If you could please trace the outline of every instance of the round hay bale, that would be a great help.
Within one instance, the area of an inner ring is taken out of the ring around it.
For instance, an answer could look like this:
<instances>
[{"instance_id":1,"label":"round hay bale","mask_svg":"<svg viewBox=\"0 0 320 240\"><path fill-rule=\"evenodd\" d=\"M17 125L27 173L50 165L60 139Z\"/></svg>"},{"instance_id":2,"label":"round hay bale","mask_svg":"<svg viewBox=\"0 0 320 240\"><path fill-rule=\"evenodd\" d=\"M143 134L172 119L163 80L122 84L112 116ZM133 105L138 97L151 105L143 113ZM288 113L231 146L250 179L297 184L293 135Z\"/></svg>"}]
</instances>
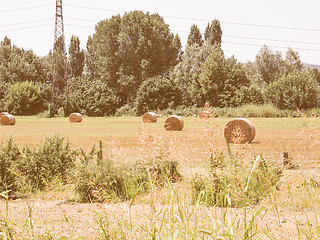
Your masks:
<instances>
[{"instance_id":1,"label":"round hay bale","mask_svg":"<svg viewBox=\"0 0 320 240\"><path fill-rule=\"evenodd\" d=\"M207 119L210 118L210 114L211 115L209 111L203 110L205 111L200 112L199 117L199 118L203 119Z\"/></svg>"},{"instance_id":2,"label":"round hay bale","mask_svg":"<svg viewBox=\"0 0 320 240\"><path fill-rule=\"evenodd\" d=\"M1 126L2 125L15 125L16 121L14 116L10 114L5 114L7 115L3 115L0 119Z\"/></svg>"},{"instance_id":3,"label":"round hay bale","mask_svg":"<svg viewBox=\"0 0 320 240\"><path fill-rule=\"evenodd\" d=\"M175 115L172 115L166 119L164 125L164 126L167 131L180 131L184 127L184 123L183 119L179 116Z\"/></svg>"},{"instance_id":4,"label":"round hay bale","mask_svg":"<svg viewBox=\"0 0 320 240\"><path fill-rule=\"evenodd\" d=\"M228 122L224 129L224 135L228 142L231 143L245 143L250 142L254 139L255 135L255 128L251 121L247 119L243 118L237 118Z\"/></svg>"},{"instance_id":5,"label":"round hay bale","mask_svg":"<svg viewBox=\"0 0 320 240\"><path fill-rule=\"evenodd\" d=\"M157 118L158 116L157 114L152 112L149 112L144 114L142 119L144 123L153 123L157 122Z\"/></svg>"},{"instance_id":6,"label":"round hay bale","mask_svg":"<svg viewBox=\"0 0 320 240\"><path fill-rule=\"evenodd\" d=\"M71 113L69 116L69 121L72 123L77 123L82 122L82 115L79 113Z\"/></svg>"},{"instance_id":7,"label":"round hay bale","mask_svg":"<svg viewBox=\"0 0 320 240\"><path fill-rule=\"evenodd\" d=\"M1 112L0 114L0 118L4 115L8 115L10 113L6 112Z\"/></svg>"}]
</instances>

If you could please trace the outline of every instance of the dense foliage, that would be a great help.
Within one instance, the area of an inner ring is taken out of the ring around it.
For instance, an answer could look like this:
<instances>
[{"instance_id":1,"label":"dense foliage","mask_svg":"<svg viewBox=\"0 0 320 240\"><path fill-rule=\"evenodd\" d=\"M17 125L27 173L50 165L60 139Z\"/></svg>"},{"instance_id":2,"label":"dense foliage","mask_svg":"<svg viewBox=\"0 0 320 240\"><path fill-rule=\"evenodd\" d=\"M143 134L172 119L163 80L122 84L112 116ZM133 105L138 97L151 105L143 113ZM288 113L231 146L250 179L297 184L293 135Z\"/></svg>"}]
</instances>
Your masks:
<instances>
[{"instance_id":1,"label":"dense foliage","mask_svg":"<svg viewBox=\"0 0 320 240\"><path fill-rule=\"evenodd\" d=\"M44 95L40 86L40 85L33 82L26 81L24 82L19 82L11 85L8 90L6 96L6 105L5 109L9 112L13 114L22 115L33 115L43 111L45 108Z\"/></svg>"},{"instance_id":2,"label":"dense foliage","mask_svg":"<svg viewBox=\"0 0 320 240\"><path fill-rule=\"evenodd\" d=\"M32 115L47 110L50 117L62 112L67 116L74 111L90 116L101 116L131 114L141 114L145 111L151 110L180 109L202 107L207 102L214 107L236 107L248 104L259 104L270 103L282 109L310 108L319 106L320 95L319 91L320 81L320 71L315 68L305 70L298 53L289 48L284 57L278 52L274 52L266 46L262 47L253 62L239 63L235 57L228 58L224 55L222 43L223 32L219 21L215 19L207 25L203 34L195 23L191 26L184 52L180 51L182 47L179 36L172 33L162 17L157 14L145 13L140 10L114 16L97 23L94 34L88 37L86 50L80 49L80 39L76 36L71 36L67 60L63 37L54 43L54 48L47 56L40 58L31 51L18 48L6 36L0 43L0 95L1 111L7 111L19 115Z\"/></svg>"},{"instance_id":3,"label":"dense foliage","mask_svg":"<svg viewBox=\"0 0 320 240\"><path fill-rule=\"evenodd\" d=\"M168 72L177 62L181 46L180 40L171 33L168 26L158 14L152 14L136 11L127 13L121 17L118 15L100 22L96 25L96 33L93 34L88 53L88 58L93 59L91 67L95 73L95 77L107 83L110 88L114 89L121 102L121 106L128 102L134 102L134 98L137 90L142 82L146 79L150 77Z\"/></svg>"},{"instance_id":4,"label":"dense foliage","mask_svg":"<svg viewBox=\"0 0 320 240\"><path fill-rule=\"evenodd\" d=\"M318 103L318 98L319 94L318 83L308 71L299 71L293 72L285 76L274 82L267 87L265 91L265 96L274 104L281 109L294 109L298 108L300 109L317 107Z\"/></svg>"},{"instance_id":5,"label":"dense foliage","mask_svg":"<svg viewBox=\"0 0 320 240\"><path fill-rule=\"evenodd\" d=\"M237 63L236 59L232 58L226 59L222 51L219 47L215 46L212 50L204 64L204 70L201 74L199 78L200 92L202 99L209 102L211 105L216 107L233 106L239 105L236 100L237 95L236 94L238 89L242 86L247 86L250 84L249 80L246 76L244 69L240 63ZM202 102L203 105L206 102Z\"/></svg>"},{"instance_id":6,"label":"dense foliage","mask_svg":"<svg viewBox=\"0 0 320 240\"><path fill-rule=\"evenodd\" d=\"M158 108L161 109L165 109L169 107L176 107L182 103L182 96L180 88L170 79L159 76L150 78L143 82L137 91L136 102L137 109L139 114L143 114L145 112L149 110L153 110Z\"/></svg>"},{"instance_id":7,"label":"dense foliage","mask_svg":"<svg viewBox=\"0 0 320 240\"><path fill-rule=\"evenodd\" d=\"M187 46L192 46L190 45L199 44L197 45L202 46L204 42L202 38L202 35L198 26L194 24L193 24L190 29L190 31L187 42Z\"/></svg>"},{"instance_id":8,"label":"dense foliage","mask_svg":"<svg viewBox=\"0 0 320 240\"><path fill-rule=\"evenodd\" d=\"M34 54L31 50L26 51L11 44L11 40L6 37L1 41L0 48L0 82L13 83L26 81L39 82L45 82L50 79L48 79L48 73L45 71L47 70L45 64L43 64L41 59Z\"/></svg>"},{"instance_id":9,"label":"dense foliage","mask_svg":"<svg viewBox=\"0 0 320 240\"><path fill-rule=\"evenodd\" d=\"M254 162L248 164L238 157L234 158L234 157L227 158L221 153L218 152L211 155L209 168L211 177L207 178L197 175L192 179L194 197L194 201L197 201L200 197L200 201L212 206L229 207L236 207L251 206L258 203L266 197L266 196L278 183L283 171L272 162L268 163L259 155Z\"/></svg>"},{"instance_id":10,"label":"dense foliage","mask_svg":"<svg viewBox=\"0 0 320 240\"><path fill-rule=\"evenodd\" d=\"M118 106L118 98L113 90L104 82L100 80L92 80L85 76L69 79L69 106L73 112L79 112L86 115L91 116L103 116L110 115L114 114Z\"/></svg>"},{"instance_id":11,"label":"dense foliage","mask_svg":"<svg viewBox=\"0 0 320 240\"><path fill-rule=\"evenodd\" d=\"M80 151L71 150L69 143L64 141L58 134L54 136L45 138L45 141L32 148L25 146L20 150L11 138L5 142L0 142L0 193L8 192L10 197L19 197L19 195L36 191L43 190L50 187L54 187L54 183L61 184L74 184L76 193L80 201L84 202L121 201L133 199L138 194L143 194L148 192L153 186L162 187L169 183L180 181L182 177L178 170L178 162L166 160L162 161L152 159L145 161L139 161L133 164L123 164L118 166L114 164L112 160L108 158L103 158L102 143L100 141L100 148L96 150L95 145L87 155L81 148Z\"/></svg>"}]
</instances>

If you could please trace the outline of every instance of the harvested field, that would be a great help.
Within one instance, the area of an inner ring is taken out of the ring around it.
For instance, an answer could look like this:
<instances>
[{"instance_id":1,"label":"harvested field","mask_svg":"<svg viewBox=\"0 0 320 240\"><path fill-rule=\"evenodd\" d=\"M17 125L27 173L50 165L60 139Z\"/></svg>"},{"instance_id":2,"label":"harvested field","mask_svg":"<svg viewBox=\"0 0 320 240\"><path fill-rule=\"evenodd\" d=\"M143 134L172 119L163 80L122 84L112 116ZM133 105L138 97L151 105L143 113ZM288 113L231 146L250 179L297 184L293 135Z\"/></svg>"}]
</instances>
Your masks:
<instances>
[{"instance_id":1,"label":"harvested field","mask_svg":"<svg viewBox=\"0 0 320 240\"><path fill-rule=\"evenodd\" d=\"M7 216L5 199L0 200L0 234L5 218L11 226L14 239L30 238L41 239L50 237L57 239L63 236L73 239L80 237L87 239L105 239L104 230L113 237L121 237L121 230L126 234L127 239L148 239L153 229L157 229L156 239L172 239L171 231L183 235L184 229L206 229L215 232L214 226L233 231L236 240L244 236L244 220L248 225L253 214L262 211L254 220L255 226L265 239L298 239L300 230L301 239L305 239L305 234L312 232L314 239L319 238L320 194L320 173L319 169L320 153L320 120L316 118L257 118L249 119L256 127L256 135L251 144L230 144L231 154L247 161L253 161L259 153L267 161L274 161L281 167L283 151L288 152L293 168L284 168L278 189L266 196L265 200L250 209L246 209L247 219L245 220L245 208L226 209L215 207L196 206L191 203L190 181L195 174L208 175L208 159L212 151L221 151L226 157L229 153L224 136L224 127L232 119L216 118L205 120L194 117L184 118L184 127L182 131L167 131L163 128L166 117L159 117L156 124L143 124L140 117L103 118L87 118L80 124L70 124L67 118L58 118L48 119L33 117L16 117L16 126L0 126L0 140L4 141L12 137L20 148L24 145L35 146L45 139L45 136L53 136L57 133L69 141L73 149L81 148L88 153L92 146L102 140L104 156L109 155L117 163L129 162L148 157L163 156L178 162L180 170L184 177L182 181L162 189L155 189L146 195L138 196L131 207L130 202L112 203L86 204L74 202L73 186L53 185L53 188L43 191L24 199L9 200ZM240 227L227 225L223 215L231 221L235 220L239 222ZM158 229L162 222L167 228ZM193 209L196 209L194 215L188 219ZM185 214L183 220L181 214Z\"/></svg>"}]
</instances>

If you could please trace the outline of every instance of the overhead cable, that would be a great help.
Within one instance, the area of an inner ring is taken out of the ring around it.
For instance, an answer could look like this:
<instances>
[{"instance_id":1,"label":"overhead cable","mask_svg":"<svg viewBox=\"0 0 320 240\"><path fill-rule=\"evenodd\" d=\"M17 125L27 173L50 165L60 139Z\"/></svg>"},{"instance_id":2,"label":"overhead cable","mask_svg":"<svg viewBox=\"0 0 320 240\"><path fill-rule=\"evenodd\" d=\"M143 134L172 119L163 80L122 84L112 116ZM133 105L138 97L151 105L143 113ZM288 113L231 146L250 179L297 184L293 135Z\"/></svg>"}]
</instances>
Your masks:
<instances>
[{"instance_id":1,"label":"overhead cable","mask_svg":"<svg viewBox=\"0 0 320 240\"><path fill-rule=\"evenodd\" d=\"M49 26L53 26L53 22L52 24L46 24L33 26L29 26L17 28L12 29L0 30L0 32L7 32L19 30L22 30L35 28Z\"/></svg>"},{"instance_id":2,"label":"overhead cable","mask_svg":"<svg viewBox=\"0 0 320 240\"><path fill-rule=\"evenodd\" d=\"M3 27L8 27L12 26L21 25L32 23L36 23L43 22L51 20L54 20L54 18L49 18L47 19L43 19L31 21L17 23L2 25L0 25L1 29Z\"/></svg>"},{"instance_id":3,"label":"overhead cable","mask_svg":"<svg viewBox=\"0 0 320 240\"><path fill-rule=\"evenodd\" d=\"M50 6L53 6L53 4L46 4L42 5L39 5L26 7L22 8L12 9L4 10L0 10L0 13L6 13L20 11L26 10L30 9L39 8Z\"/></svg>"},{"instance_id":4,"label":"overhead cable","mask_svg":"<svg viewBox=\"0 0 320 240\"><path fill-rule=\"evenodd\" d=\"M250 46L254 46L261 47L266 46L272 48L286 49L290 48L288 47L272 45L268 45L258 44L248 43L236 42L222 41L222 44L226 43L227 44L241 45ZM296 50L313 51L320 51L320 49L301 48L299 47L290 47L292 49Z\"/></svg>"},{"instance_id":5,"label":"overhead cable","mask_svg":"<svg viewBox=\"0 0 320 240\"><path fill-rule=\"evenodd\" d=\"M237 25L255 27L266 28L285 29L290 30L309 31L313 31L320 32L320 29L307 28L303 27L292 27L286 26L266 25L262 24L244 23L240 22L224 21L220 21L220 23L224 24ZM64 4L67 6L81 8L96 10L107 11L112 12L123 13L127 11L103 8L93 7L78 5L68 4ZM181 17L175 16L164 16L162 17L168 18L185 20L192 21L211 22L212 20L196 18Z\"/></svg>"}]
</instances>

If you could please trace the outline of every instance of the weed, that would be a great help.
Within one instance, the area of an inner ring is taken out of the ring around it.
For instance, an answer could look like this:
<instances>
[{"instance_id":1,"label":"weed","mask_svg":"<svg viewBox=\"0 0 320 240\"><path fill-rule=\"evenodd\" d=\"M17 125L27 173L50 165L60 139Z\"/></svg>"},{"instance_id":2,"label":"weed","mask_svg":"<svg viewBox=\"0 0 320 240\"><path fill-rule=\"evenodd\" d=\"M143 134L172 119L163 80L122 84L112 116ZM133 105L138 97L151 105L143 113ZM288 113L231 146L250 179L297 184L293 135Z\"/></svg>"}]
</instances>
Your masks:
<instances>
[{"instance_id":1,"label":"weed","mask_svg":"<svg viewBox=\"0 0 320 240\"><path fill-rule=\"evenodd\" d=\"M261 201L270 190L274 186L278 183L281 175L281 171L271 163L268 163L259 155L253 163L251 167L241 159L235 158L222 158L220 154L220 158L216 160L210 159L210 172L211 174L209 178L205 178L196 174L192 181L193 187L193 196L194 202L200 194L203 202L209 205L215 205L225 207L240 207L255 204Z\"/></svg>"},{"instance_id":2,"label":"weed","mask_svg":"<svg viewBox=\"0 0 320 240\"><path fill-rule=\"evenodd\" d=\"M17 163L21 157L21 154L17 146L13 141L11 137L10 137L8 141L0 144L0 192L6 191L8 190L12 191L16 191L18 188L17 173Z\"/></svg>"},{"instance_id":3,"label":"weed","mask_svg":"<svg viewBox=\"0 0 320 240\"><path fill-rule=\"evenodd\" d=\"M27 181L33 190L39 189L43 189L56 179L60 179L65 183L67 183L67 180L71 175L72 170L74 169L76 152L70 149L69 143L64 144L64 138L59 137L59 135L55 135L54 137L47 137L43 143L33 149L28 148L30 147L25 147L23 151L23 155L19 164L19 169L24 176L25 176Z\"/></svg>"},{"instance_id":4,"label":"weed","mask_svg":"<svg viewBox=\"0 0 320 240\"><path fill-rule=\"evenodd\" d=\"M77 172L76 192L81 202L98 202L119 201L123 201L131 199L138 195L146 193L150 189L152 184L159 186L164 186L166 182L175 182L180 180L181 176L177 169L177 163L170 161L146 161L148 162L138 161L133 164L123 164L119 166L114 165L113 161L109 158L101 159L102 153L102 145L97 153L97 159L94 158L95 153L95 149L93 148L90 155L86 155L82 152L81 164Z\"/></svg>"}]
</instances>

